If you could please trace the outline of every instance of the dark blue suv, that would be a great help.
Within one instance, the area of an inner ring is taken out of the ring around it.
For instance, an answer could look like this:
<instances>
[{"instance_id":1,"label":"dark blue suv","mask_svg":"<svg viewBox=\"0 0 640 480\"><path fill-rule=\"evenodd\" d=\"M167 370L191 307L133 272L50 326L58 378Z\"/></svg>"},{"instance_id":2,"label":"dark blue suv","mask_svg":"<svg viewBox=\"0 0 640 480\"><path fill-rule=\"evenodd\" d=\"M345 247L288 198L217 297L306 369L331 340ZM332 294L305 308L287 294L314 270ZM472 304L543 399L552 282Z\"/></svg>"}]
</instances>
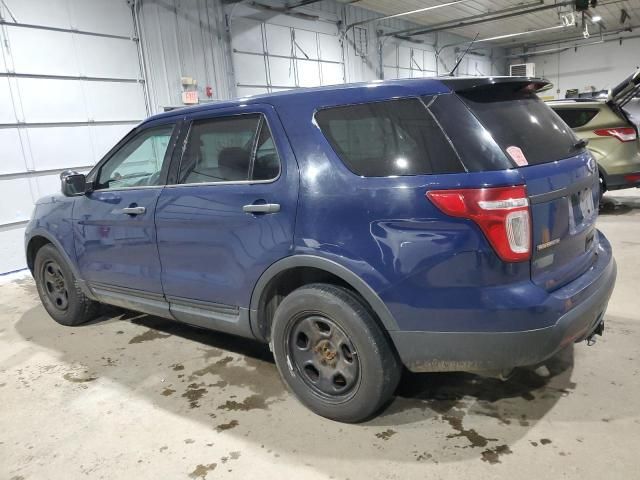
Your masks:
<instances>
[{"instance_id":1,"label":"dark blue suv","mask_svg":"<svg viewBox=\"0 0 640 480\"><path fill-rule=\"evenodd\" d=\"M62 194L39 200L26 233L26 254L43 304L53 318L64 325L77 325L94 317L100 302L268 342L284 382L314 412L341 421L360 421L376 413L392 396L404 364L410 371L500 371L541 362L565 346L602 332L603 316L617 276L610 244L595 227L599 190L597 166L583 143L534 93L547 83L540 79L498 77L494 78L402 80L300 90L197 106L153 116L129 133L86 176L69 171L62 175Z\"/></svg>"}]
</instances>

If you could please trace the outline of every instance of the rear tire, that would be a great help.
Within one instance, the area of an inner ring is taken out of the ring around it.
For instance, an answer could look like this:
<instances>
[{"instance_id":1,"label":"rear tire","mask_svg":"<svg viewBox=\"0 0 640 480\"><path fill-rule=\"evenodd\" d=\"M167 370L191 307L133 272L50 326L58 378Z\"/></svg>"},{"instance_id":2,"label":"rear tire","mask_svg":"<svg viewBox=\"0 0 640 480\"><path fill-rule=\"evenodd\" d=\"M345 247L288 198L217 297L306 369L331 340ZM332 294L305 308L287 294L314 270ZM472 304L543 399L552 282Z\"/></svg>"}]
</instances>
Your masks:
<instances>
[{"instance_id":1,"label":"rear tire","mask_svg":"<svg viewBox=\"0 0 640 480\"><path fill-rule=\"evenodd\" d=\"M606 186L606 185L603 174L600 171L599 176L599 203L601 206L603 198L603 197L606 191L607 191Z\"/></svg>"},{"instance_id":2,"label":"rear tire","mask_svg":"<svg viewBox=\"0 0 640 480\"><path fill-rule=\"evenodd\" d=\"M278 370L285 383L301 402L316 414L335 420L345 422L358 422L368 419L390 400L400 380L402 367L390 342L367 308L355 294L344 288L327 284L310 284L297 289L287 296L278 307L274 316L271 335L271 344Z\"/></svg>"},{"instance_id":3,"label":"rear tire","mask_svg":"<svg viewBox=\"0 0 640 480\"><path fill-rule=\"evenodd\" d=\"M86 296L79 287L72 272L62 256L54 246L50 244L44 246L37 252L34 264L34 276L39 296L44 307L51 317L57 322L66 326L76 326L91 320L97 316L99 304Z\"/></svg>"}]
</instances>

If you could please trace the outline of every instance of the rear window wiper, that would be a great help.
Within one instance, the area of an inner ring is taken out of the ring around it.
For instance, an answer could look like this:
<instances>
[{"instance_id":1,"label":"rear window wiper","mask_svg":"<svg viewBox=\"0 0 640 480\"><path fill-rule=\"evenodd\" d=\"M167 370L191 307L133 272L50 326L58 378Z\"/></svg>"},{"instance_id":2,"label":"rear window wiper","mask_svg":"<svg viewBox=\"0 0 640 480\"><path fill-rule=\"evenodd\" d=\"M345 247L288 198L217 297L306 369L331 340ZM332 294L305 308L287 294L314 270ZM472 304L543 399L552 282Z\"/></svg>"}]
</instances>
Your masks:
<instances>
[{"instance_id":1,"label":"rear window wiper","mask_svg":"<svg viewBox=\"0 0 640 480\"><path fill-rule=\"evenodd\" d=\"M584 148L588 145L589 141L588 139L580 139L574 143L573 146L573 147L575 150L579 150Z\"/></svg>"}]
</instances>

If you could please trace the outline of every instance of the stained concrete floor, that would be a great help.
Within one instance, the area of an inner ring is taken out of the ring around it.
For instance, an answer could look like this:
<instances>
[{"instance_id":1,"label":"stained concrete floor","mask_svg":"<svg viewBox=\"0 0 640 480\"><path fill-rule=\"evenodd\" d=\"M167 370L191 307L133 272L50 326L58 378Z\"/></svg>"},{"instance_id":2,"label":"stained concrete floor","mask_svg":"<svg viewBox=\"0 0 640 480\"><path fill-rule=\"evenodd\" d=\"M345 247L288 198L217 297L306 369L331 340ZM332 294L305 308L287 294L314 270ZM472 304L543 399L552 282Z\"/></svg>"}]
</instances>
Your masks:
<instances>
[{"instance_id":1,"label":"stained concrete floor","mask_svg":"<svg viewBox=\"0 0 640 480\"><path fill-rule=\"evenodd\" d=\"M639 479L640 475L640 319L637 301L640 291L640 191L634 190L611 197L598 223L613 244L619 267L618 283L608 310L606 335L592 348L580 343L535 369L519 369L507 383L463 373L406 375L392 404L378 417L362 425L343 425L308 413L282 386L268 349L261 345L143 315L115 311L84 327L66 328L53 323L40 305L31 277L5 278L0 287L0 479L216 479L221 478L304 479L521 478Z\"/></svg>"}]
</instances>

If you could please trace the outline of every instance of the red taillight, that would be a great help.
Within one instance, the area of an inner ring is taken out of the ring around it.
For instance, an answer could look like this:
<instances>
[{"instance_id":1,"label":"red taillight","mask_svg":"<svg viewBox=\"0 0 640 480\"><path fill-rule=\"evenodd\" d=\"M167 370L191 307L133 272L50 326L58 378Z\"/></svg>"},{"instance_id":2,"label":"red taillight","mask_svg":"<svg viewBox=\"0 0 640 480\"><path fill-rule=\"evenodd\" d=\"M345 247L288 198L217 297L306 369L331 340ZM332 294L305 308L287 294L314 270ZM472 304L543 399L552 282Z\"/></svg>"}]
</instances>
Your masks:
<instances>
[{"instance_id":1,"label":"red taillight","mask_svg":"<svg viewBox=\"0 0 640 480\"><path fill-rule=\"evenodd\" d=\"M599 136L611 136L616 138L622 142L628 142L636 140L637 136L636 130L632 127L624 127L620 128L616 128L600 129L594 131L595 134Z\"/></svg>"},{"instance_id":2,"label":"red taillight","mask_svg":"<svg viewBox=\"0 0 640 480\"><path fill-rule=\"evenodd\" d=\"M624 175L624 178L627 183L636 183L640 182L640 173L634 173L632 174Z\"/></svg>"},{"instance_id":3,"label":"red taillight","mask_svg":"<svg viewBox=\"0 0 640 480\"><path fill-rule=\"evenodd\" d=\"M442 211L447 215L469 219L475 222L481 229L500 258L505 261L516 262L528 260L531 255L531 224L528 199L525 187L521 186L470 189L436 190L427 192L427 197Z\"/></svg>"}]
</instances>

